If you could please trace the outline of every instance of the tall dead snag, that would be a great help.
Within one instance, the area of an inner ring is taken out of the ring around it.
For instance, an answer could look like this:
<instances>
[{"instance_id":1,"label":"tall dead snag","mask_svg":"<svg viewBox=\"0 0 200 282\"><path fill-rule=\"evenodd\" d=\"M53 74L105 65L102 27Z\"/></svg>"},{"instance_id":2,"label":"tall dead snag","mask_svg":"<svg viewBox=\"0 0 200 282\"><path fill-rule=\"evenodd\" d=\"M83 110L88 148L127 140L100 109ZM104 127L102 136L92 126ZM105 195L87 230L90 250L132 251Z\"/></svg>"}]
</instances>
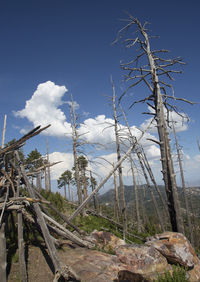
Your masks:
<instances>
[{"instance_id":1,"label":"tall dead snag","mask_svg":"<svg viewBox=\"0 0 200 282\"><path fill-rule=\"evenodd\" d=\"M175 174L171 155L170 142L168 134L167 122L165 116L165 112L164 107L168 113L169 108L177 112L176 107L170 103L169 99L180 100L193 104L185 99L175 97L173 91L171 95L167 93L167 87L173 89L169 83L158 78L166 76L168 80L173 80L171 73L180 73L180 71L170 69L170 67L176 64L183 64L180 58L172 59L167 59L160 57L160 54L166 53L168 50L151 50L149 36L146 28L147 22L143 26L140 21L131 15L129 15L128 24L119 31L119 36L118 40L131 28L136 25L137 29L137 38L126 38L123 42L127 48L139 45L139 53L136 58L126 63L121 63L121 68L128 73L125 77L125 81L131 81L130 85L120 98L124 96L127 90L143 82L147 87L150 92L150 95L140 100L133 102L131 106L132 106L136 103L145 102L153 109L153 114L155 117L159 139L158 143L160 147L161 155L162 170L168 202L168 208L170 216L170 220L173 231L184 232L183 220L182 219L178 197Z\"/></svg>"},{"instance_id":2,"label":"tall dead snag","mask_svg":"<svg viewBox=\"0 0 200 282\"><path fill-rule=\"evenodd\" d=\"M50 171L50 167L49 163L50 165L49 156L49 152L48 137L46 142L47 150L47 158L46 156L47 160L46 158L47 163L47 167L44 169L48 170L46 171L47 177L47 190L51 191L51 176Z\"/></svg>"},{"instance_id":3,"label":"tall dead snag","mask_svg":"<svg viewBox=\"0 0 200 282\"><path fill-rule=\"evenodd\" d=\"M77 117L75 111L75 106L72 95L71 97L70 113L71 119L72 136L73 144L73 149L74 163L75 175L75 179L77 187L78 200L79 206L82 202L82 194L81 187L79 170L78 159L77 146L78 148L78 140L77 123Z\"/></svg>"},{"instance_id":4,"label":"tall dead snag","mask_svg":"<svg viewBox=\"0 0 200 282\"><path fill-rule=\"evenodd\" d=\"M184 176L182 163L181 156L180 147L178 141L174 124L173 120L172 123L172 124L175 141L177 153L177 155L180 171L181 180L183 192L185 204L186 214L188 228L189 234L189 238L192 244L194 244L193 232L192 227L190 215L188 199L187 197L186 190L185 180Z\"/></svg>"},{"instance_id":5,"label":"tall dead snag","mask_svg":"<svg viewBox=\"0 0 200 282\"><path fill-rule=\"evenodd\" d=\"M134 170L132 157L130 156L131 171L133 180L133 184L135 196L135 208L136 212L137 224L137 231L139 234L142 230L141 221L139 209L138 193L138 189L136 181L135 172Z\"/></svg>"},{"instance_id":6,"label":"tall dead snag","mask_svg":"<svg viewBox=\"0 0 200 282\"><path fill-rule=\"evenodd\" d=\"M117 175L115 171L113 175L114 179L114 183L115 197L115 206L114 204L115 210L115 217L118 222L119 222L120 211L119 202L118 188L117 181ZM114 167L114 164L113 165Z\"/></svg>"},{"instance_id":7,"label":"tall dead snag","mask_svg":"<svg viewBox=\"0 0 200 282\"><path fill-rule=\"evenodd\" d=\"M122 217L123 227L123 236L125 240L125 238L127 227L126 208L125 196L124 192L124 188L122 172L122 167L120 164L118 168L119 182L120 200L120 209ZM120 161L121 157L120 146L119 129L118 122L118 118L116 108L116 99L114 83L113 82L111 78L111 82L113 91L112 103L113 101L113 108L114 126L115 137L116 143L117 157L117 161Z\"/></svg>"},{"instance_id":8,"label":"tall dead snag","mask_svg":"<svg viewBox=\"0 0 200 282\"><path fill-rule=\"evenodd\" d=\"M151 187L150 184L147 174L145 170L145 168L142 160L141 153L137 150L136 149L137 157L138 157L141 168L146 182L146 184L150 192L151 197L152 199L153 205L155 209L156 214L160 225L161 226L161 230L163 231L165 230L162 218L160 212L158 205Z\"/></svg>"}]
</instances>

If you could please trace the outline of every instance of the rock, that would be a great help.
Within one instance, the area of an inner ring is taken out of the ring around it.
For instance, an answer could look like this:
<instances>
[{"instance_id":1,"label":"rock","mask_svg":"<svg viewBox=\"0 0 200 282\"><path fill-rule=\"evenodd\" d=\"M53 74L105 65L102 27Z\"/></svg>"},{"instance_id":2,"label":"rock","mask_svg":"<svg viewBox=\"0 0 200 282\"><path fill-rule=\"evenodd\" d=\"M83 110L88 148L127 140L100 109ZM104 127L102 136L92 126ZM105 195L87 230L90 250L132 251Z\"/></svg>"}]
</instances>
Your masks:
<instances>
[{"instance_id":1,"label":"rock","mask_svg":"<svg viewBox=\"0 0 200 282\"><path fill-rule=\"evenodd\" d=\"M101 252L78 247L78 248L73 249L69 248L64 248L65 252L60 252L59 254L64 264L68 264L80 277L82 282L100 282L104 281L109 282L114 281L118 281L118 272L126 268L122 264L118 263L116 256Z\"/></svg>"},{"instance_id":2,"label":"rock","mask_svg":"<svg viewBox=\"0 0 200 282\"><path fill-rule=\"evenodd\" d=\"M155 249L155 248L151 246L137 245L127 245L123 246L119 246L116 250L116 255L119 263L125 264L124 270L119 272L120 281L124 280L131 281L152 281L157 278L158 274L162 274L166 271L172 269L170 265L168 265L166 258L163 257L160 252Z\"/></svg>"},{"instance_id":3,"label":"rock","mask_svg":"<svg viewBox=\"0 0 200 282\"><path fill-rule=\"evenodd\" d=\"M100 231L95 230L85 239L89 240L100 248L104 250L109 252L113 252L114 254L115 249L119 246L127 244L125 242L125 241L117 237L111 233L110 232Z\"/></svg>"},{"instance_id":4,"label":"rock","mask_svg":"<svg viewBox=\"0 0 200 282\"><path fill-rule=\"evenodd\" d=\"M180 265L191 269L194 267L195 263L194 256L198 259L193 248L192 247L190 243L183 234L179 233L171 232L163 232L165 233L155 235L155 236L147 238L147 242L145 243L147 246L151 246L153 247L161 253L168 261L170 263L180 264Z\"/></svg>"}]
</instances>

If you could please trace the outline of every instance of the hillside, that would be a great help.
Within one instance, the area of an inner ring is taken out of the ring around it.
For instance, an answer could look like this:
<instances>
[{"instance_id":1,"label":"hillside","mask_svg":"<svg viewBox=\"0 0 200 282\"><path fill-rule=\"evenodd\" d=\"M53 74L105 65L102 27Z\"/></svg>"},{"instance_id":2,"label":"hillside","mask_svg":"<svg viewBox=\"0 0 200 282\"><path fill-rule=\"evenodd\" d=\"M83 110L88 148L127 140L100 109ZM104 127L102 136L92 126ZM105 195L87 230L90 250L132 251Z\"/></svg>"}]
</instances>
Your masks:
<instances>
[{"instance_id":1,"label":"hillside","mask_svg":"<svg viewBox=\"0 0 200 282\"><path fill-rule=\"evenodd\" d=\"M189 201L190 211L195 213L199 218L200 216L200 208L199 204L200 200L200 186L195 186L197 187L191 187L186 189L187 196ZM145 185L139 185L138 188L138 193L139 203L141 206L144 202L145 203L145 207L147 211L151 214L153 210L153 206L150 192L147 186ZM114 192L115 194L114 189L111 189L105 193L101 195L99 195L99 200L100 204L104 204L104 205L113 207L115 197ZM125 185L125 198L127 205L128 208L133 207L135 202L135 194L134 187L130 185ZM181 203L181 206L184 210L184 204L183 189L180 187L178 187L179 198ZM151 187L156 199L157 199L160 206L161 207L159 196L157 192L153 186L151 186ZM163 197L166 199L165 190L163 185L158 185L159 189Z\"/></svg>"}]
</instances>

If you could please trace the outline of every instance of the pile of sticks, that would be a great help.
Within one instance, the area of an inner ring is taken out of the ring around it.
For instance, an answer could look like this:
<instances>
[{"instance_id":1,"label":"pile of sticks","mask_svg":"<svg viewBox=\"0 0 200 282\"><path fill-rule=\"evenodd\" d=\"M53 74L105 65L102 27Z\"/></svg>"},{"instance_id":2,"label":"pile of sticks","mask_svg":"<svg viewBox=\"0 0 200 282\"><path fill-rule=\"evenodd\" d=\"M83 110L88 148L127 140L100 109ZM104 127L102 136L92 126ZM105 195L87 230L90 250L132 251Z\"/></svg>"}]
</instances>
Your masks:
<instances>
[{"instance_id":1,"label":"pile of sticks","mask_svg":"<svg viewBox=\"0 0 200 282\"><path fill-rule=\"evenodd\" d=\"M38 126L18 140L12 144L4 148L0 149L0 251L0 276L2 282L7 281L6 272L7 261L6 250L6 226L8 223L9 214L16 213L18 233L18 244L21 281L27 281L27 271L25 257L25 252L23 232L23 222L31 223L38 231L43 238L54 267L54 281L64 281L75 280L79 281L80 279L70 266L62 264L59 258L56 247L59 246L59 242L58 235L63 238L67 239L80 246L89 248L92 247L91 243L81 238L82 232L68 220L66 216L60 213L51 203L47 201L40 195L39 190L30 183L27 172L19 156L18 150L24 145L26 141L49 127L50 125L42 128ZM65 223L65 226L69 226L76 230L76 235L53 219L48 213L46 205L59 215ZM27 196L21 195L21 185L25 189Z\"/></svg>"}]
</instances>

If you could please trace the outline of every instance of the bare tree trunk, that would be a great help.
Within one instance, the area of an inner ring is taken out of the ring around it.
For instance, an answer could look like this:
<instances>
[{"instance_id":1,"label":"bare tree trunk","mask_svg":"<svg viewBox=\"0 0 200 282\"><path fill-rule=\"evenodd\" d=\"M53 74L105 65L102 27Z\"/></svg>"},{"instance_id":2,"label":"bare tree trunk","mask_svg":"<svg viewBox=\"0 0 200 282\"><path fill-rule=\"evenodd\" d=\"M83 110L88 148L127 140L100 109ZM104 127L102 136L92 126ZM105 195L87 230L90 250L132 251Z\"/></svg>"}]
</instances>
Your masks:
<instances>
[{"instance_id":1,"label":"bare tree trunk","mask_svg":"<svg viewBox=\"0 0 200 282\"><path fill-rule=\"evenodd\" d=\"M71 201L71 193L70 184L68 182L68 189L69 201Z\"/></svg>"},{"instance_id":2,"label":"bare tree trunk","mask_svg":"<svg viewBox=\"0 0 200 282\"><path fill-rule=\"evenodd\" d=\"M117 176L115 172L114 171L113 177L114 175L114 181L115 197L115 216L117 221L119 222L120 211L119 202L118 188L117 183Z\"/></svg>"},{"instance_id":3,"label":"bare tree trunk","mask_svg":"<svg viewBox=\"0 0 200 282\"><path fill-rule=\"evenodd\" d=\"M50 234L43 217L38 203L33 203L34 208L36 213L37 219L38 224L39 224L42 231L43 236L49 252L50 257L51 257L55 270L55 272L60 272L61 268L61 266L57 252L53 241ZM25 170L22 164L20 166L22 176L24 180L29 193L32 198L35 198L35 194L32 188L26 175ZM18 162L20 162L18 152L15 152Z\"/></svg>"},{"instance_id":4,"label":"bare tree trunk","mask_svg":"<svg viewBox=\"0 0 200 282\"><path fill-rule=\"evenodd\" d=\"M80 181L80 177L78 163L77 149L78 143L77 145L78 138L78 134L76 129L77 127L77 118L75 112L73 99L71 94L71 103L72 103L70 108L71 120L72 133L73 147L74 164L75 172L75 178L77 187L78 201L79 205L81 205L82 201L82 194Z\"/></svg>"},{"instance_id":5,"label":"bare tree trunk","mask_svg":"<svg viewBox=\"0 0 200 282\"><path fill-rule=\"evenodd\" d=\"M7 254L6 246L5 229L5 222L3 222L0 227L0 251L1 249L0 254L0 274L1 280L2 282L6 282L7 280L6 273L7 259L6 252Z\"/></svg>"},{"instance_id":6,"label":"bare tree trunk","mask_svg":"<svg viewBox=\"0 0 200 282\"><path fill-rule=\"evenodd\" d=\"M87 199L88 195L87 186L87 182L85 173L85 169L83 169L82 174L83 184L83 188L84 200ZM88 205L86 205L86 208L88 208Z\"/></svg>"},{"instance_id":7,"label":"bare tree trunk","mask_svg":"<svg viewBox=\"0 0 200 282\"><path fill-rule=\"evenodd\" d=\"M27 274L25 258L24 237L23 239L23 224L22 211L20 210L19 209L17 213L18 221L18 241L19 257L20 271L21 281L24 282L28 281ZM21 174L17 181L17 197L19 197L19 192L20 180Z\"/></svg>"},{"instance_id":8,"label":"bare tree trunk","mask_svg":"<svg viewBox=\"0 0 200 282\"><path fill-rule=\"evenodd\" d=\"M6 125L7 115L5 115L4 118L4 123L2 135L2 144L1 148L4 148L5 141L5 137Z\"/></svg>"},{"instance_id":9,"label":"bare tree trunk","mask_svg":"<svg viewBox=\"0 0 200 282\"><path fill-rule=\"evenodd\" d=\"M138 189L135 176L133 165L133 161L131 157L130 156L131 172L132 172L133 184L135 196L135 208L136 212L137 224L137 231L139 234L142 230L141 226L141 222L139 210L138 194Z\"/></svg>"},{"instance_id":10,"label":"bare tree trunk","mask_svg":"<svg viewBox=\"0 0 200 282\"><path fill-rule=\"evenodd\" d=\"M124 185L123 183L122 168L120 164L118 168L119 178L119 182L120 200L120 208L122 216L123 228L123 237L125 240L126 235L127 227L126 206L125 198ZM116 109L116 104L115 100L116 100L114 83L113 82L111 78L111 80L113 91L113 100L112 98L113 106L114 124L115 135L116 141L117 159L119 162L121 158L120 145L119 132L118 123L118 119Z\"/></svg>"},{"instance_id":11,"label":"bare tree trunk","mask_svg":"<svg viewBox=\"0 0 200 282\"><path fill-rule=\"evenodd\" d=\"M99 210L99 206L97 196L96 194L93 198L94 209L98 214ZM91 184L92 192L95 190L95 186L92 182L91 180ZM92 179L92 171L90 171L90 179Z\"/></svg>"},{"instance_id":12,"label":"bare tree trunk","mask_svg":"<svg viewBox=\"0 0 200 282\"><path fill-rule=\"evenodd\" d=\"M194 244L194 240L193 236L191 220L190 215L188 200L186 193L186 189L184 176L182 162L180 153L180 149L179 146L175 129L173 121L172 120L173 131L175 139L176 146L177 152L178 160L180 171L182 186L184 198L186 211L186 216L188 225L189 233L189 238L192 244L193 246Z\"/></svg>"},{"instance_id":13,"label":"bare tree trunk","mask_svg":"<svg viewBox=\"0 0 200 282\"><path fill-rule=\"evenodd\" d=\"M157 184L153 174L152 170L150 166L147 158L143 148L141 147L143 159L143 162L145 166L146 170L147 170L153 184L158 194L163 205L165 211L168 216L169 216L168 209L167 210L167 205L166 201L163 197Z\"/></svg>"},{"instance_id":14,"label":"bare tree trunk","mask_svg":"<svg viewBox=\"0 0 200 282\"><path fill-rule=\"evenodd\" d=\"M45 190L48 191L49 191L49 184L48 177L47 168L46 165L44 169L45 179Z\"/></svg>"},{"instance_id":15,"label":"bare tree trunk","mask_svg":"<svg viewBox=\"0 0 200 282\"><path fill-rule=\"evenodd\" d=\"M162 230L163 231L165 230L163 222L158 206L157 202L155 198L151 187L149 181L148 177L146 173L145 168L143 164L140 152L139 152L136 150L137 155L140 163L140 165L142 169L144 177L146 181L147 186L150 192L153 203L156 213L159 222Z\"/></svg>"},{"instance_id":16,"label":"bare tree trunk","mask_svg":"<svg viewBox=\"0 0 200 282\"><path fill-rule=\"evenodd\" d=\"M42 188L41 177L41 171L37 173L36 176L37 177L36 180L36 186L41 193Z\"/></svg>"},{"instance_id":17,"label":"bare tree trunk","mask_svg":"<svg viewBox=\"0 0 200 282\"><path fill-rule=\"evenodd\" d=\"M50 168L49 153L48 138L47 139L47 164L48 164L47 168L47 172L48 186L48 190L51 191L51 179Z\"/></svg>"},{"instance_id":18,"label":"bare tree trunk","mask_svg":"<svg viewBox=\"0 0 200 282\"><path fill-rule=\"evenodd\" d=\"M172 79L171 73L179 73L179 71L173 70L169 70L168 67L178 63L181 64L181 60L178 58L174 60L172 59L166 60L159 56L158 53L163 53L167 50L151 50L150 46L149 37L147 33L146 24L142 25L135 17L129 15L129 23L120 31L121 33L128 29L133 25L137 25L138 31L136 39L130 38L124 41L127 47L131 47L138 43L140 52L136 58L125 64L121 64L121 68L129 72L125 79L128 81L133 81L128 89L135 86L143 81L151 92L149 96L137 102L146 102L155 112L155 117L159 138L159 143L161 154L161 158L162 170L168 202L168 208L170 216L170 220L173 231L184 232L183 220L181 214L175 175L171 154L170 142L168 134L168 130L165 117L162 95L165 97L165 99L169 97L175 100L178 99L192 104L191 102L181 98L179 99L172 95L168 96L166 93L165 86L172 88L171 85L163 81L159 81L159 75L165 75L168 79ZM143 65L143 61L139 64L140 57L148 59L148 64ZM174 107L169 103L165 102L166 109ZM160 83L162 85L163 95L161 91ZM150 104L151 101L153 105Z\"/></svg>"}]
</instances>

